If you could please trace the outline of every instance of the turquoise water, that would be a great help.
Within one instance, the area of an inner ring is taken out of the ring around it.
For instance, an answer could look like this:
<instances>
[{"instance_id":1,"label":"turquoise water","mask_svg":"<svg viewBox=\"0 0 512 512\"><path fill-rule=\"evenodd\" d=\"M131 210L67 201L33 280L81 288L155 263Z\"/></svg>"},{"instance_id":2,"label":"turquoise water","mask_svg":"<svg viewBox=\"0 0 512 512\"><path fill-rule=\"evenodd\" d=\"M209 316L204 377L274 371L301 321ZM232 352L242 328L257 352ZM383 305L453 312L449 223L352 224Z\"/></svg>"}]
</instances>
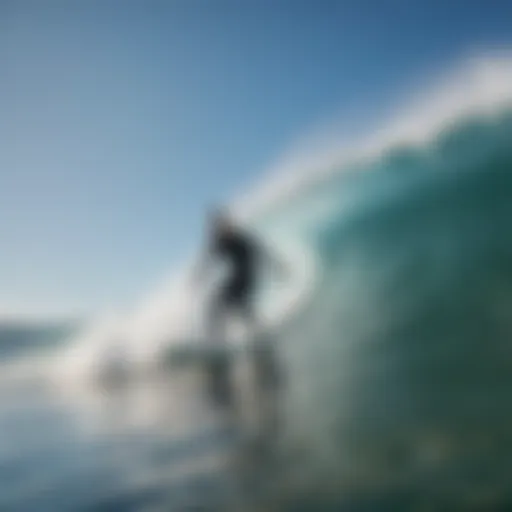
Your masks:
<instances>
[{"instance_id":1,"label":"turquoise water","mask_svg":"<svg viewBox=\"0 0 512 512\"><path fill-rule=\"evenodd\" d=\"M311 476L326 493L352 482L369 496L383 492L406 497L410 506L424 501L435 508L492 510L510 500L511 449L509 398L512 392L510 336L512 332L512 173L512 117L506 112L494 118L462 120L423 148L400 149L379 160L376 173L357 177L361 189L353 188L359 202L349 215L333 218L310 235L324 273L299 328L301 349L293 372L300 376L301 392L297 391L294 421L302 426L296 440L309 447L307 461L314 467Z\"/></svg>"},{"instance_id":2,"label":"turquoise water","mask_svg":"<svg viewBox=\"0 0 512 512\"><path fill-rule=\"evenodd\" d=\"M281 388L249 385L242 379L236 387L242 407L223 407L210 399L204 374L196 369L164 370L105 387L90 384L72 390L49 382L35 386L20 382L3 385L0 395L0 509L18 511L291 510L501 510L512 504L511 430L510 398L512 391L512 229L512 115L507 110L491 118L461 118L423 146L391 148L382 155L329 176L264 219L262 225L294 230L318 261L317 283L296 317L275 335L282 369ZM266 396L265 406L251 398L255 388ZM28 358L26 350L17 359Z\"/></svg>"}]
</instances>

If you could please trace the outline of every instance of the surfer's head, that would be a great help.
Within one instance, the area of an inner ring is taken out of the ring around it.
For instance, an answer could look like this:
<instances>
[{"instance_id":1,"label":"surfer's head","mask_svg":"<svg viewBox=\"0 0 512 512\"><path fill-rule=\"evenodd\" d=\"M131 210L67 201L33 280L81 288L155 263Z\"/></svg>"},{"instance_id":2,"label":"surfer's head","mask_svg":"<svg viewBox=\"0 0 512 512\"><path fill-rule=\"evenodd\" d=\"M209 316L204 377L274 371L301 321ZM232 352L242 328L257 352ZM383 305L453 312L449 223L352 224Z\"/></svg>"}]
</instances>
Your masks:
<instances>
[{"instance_id":1,"label":"surfer's head","mask_svg":"<svg viewBox=\"0 0 512 512\"><path fill-rule=\"evenodd\" d=\"M212 229L216 235L222 235L230 232L234 229L234 224L232 219L228 211L224 208L220 207L216 207L211 210L209 215L210 223Z\"/></svg>"}]
</instances>

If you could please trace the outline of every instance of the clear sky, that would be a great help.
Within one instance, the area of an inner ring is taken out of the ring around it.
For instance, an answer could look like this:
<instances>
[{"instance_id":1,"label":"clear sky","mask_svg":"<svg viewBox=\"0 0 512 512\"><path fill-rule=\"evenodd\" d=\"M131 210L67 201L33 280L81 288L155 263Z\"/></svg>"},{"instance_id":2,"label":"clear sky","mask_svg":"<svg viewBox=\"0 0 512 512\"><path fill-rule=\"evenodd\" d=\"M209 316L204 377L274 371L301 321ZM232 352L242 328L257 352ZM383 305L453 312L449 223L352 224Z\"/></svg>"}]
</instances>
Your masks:
<instances>
[{"instance_id":1,"label":"clear sky","mask_svg":"<svg viewBox=\"0 0 512 512\"><path fill-rule=\"evenodd\" d=\"M512 37L512 2L508 0L239 0L66 0L0 0L0 314L87 314L110 306L131 304L198 243L205 207L249 186L289 143L320 121L358 106L369 109L422 70L435 68L477 48L507 44Z\"/></svg>"}]
</instances>

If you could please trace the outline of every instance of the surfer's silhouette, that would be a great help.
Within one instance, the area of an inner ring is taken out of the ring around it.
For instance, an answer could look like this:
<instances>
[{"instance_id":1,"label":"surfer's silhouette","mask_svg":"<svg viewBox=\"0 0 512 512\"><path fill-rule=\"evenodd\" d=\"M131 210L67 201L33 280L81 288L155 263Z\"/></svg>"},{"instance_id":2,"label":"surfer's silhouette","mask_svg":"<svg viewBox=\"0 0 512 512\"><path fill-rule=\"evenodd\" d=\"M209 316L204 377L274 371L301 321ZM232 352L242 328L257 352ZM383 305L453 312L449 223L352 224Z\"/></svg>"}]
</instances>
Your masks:
<instances>
[{"instance_id":1,"label":"surfer's silhouette","mask_svg":"<svg viewBox=\"0 0 512 512\"><path fill-rule=\"evenodd\" d=\"M287 270L283 263L270 252L265 245L252 234L236 225L227 212L221 209L212 211L209 221L209 234L206 251L195 275L196 280L202 279L214 262L227 262L229 269L227 275L218 286L211 301L207 317L206 328L208 340L218 346L222 347L226 340L226 325L229 318L237 315L244 323L247 331L253 340L260 334L259 343L262 343L261 332L261 322L256 317L254 306L255 293L260 280L260 270L263 265L270 265L279 270L280 274L287 275ZM230 365L224 357L217 357L212 362L212 368L215 374L228 376L226 368ZM229 389L227 382L224 389ZM221 381L216 379L217 384Z\"/></svg>"},{"instance_id":2,"label":"surfer's silhouette","mask_svg":"<svg viewBox=\"0 0 512 512\"><path fill-rule=\"evenodd\" d=\"M236 315L240 317L253 334L259 325L254 309L254 299L262 265L269 264L278 269L281 274L286 274L286 269L283 263L271 253L261 241L256 239L255 235L236 225L227 212L221 209L212 211L209 221L209 234L206 251L196 274L196 279L202 278L213 262L226 262L229 268L227 276L222 280L213 296L209 310L207 332L212 342L223 342L226 335L224 327L228 316Z\"/></svg>"}]
</instances>

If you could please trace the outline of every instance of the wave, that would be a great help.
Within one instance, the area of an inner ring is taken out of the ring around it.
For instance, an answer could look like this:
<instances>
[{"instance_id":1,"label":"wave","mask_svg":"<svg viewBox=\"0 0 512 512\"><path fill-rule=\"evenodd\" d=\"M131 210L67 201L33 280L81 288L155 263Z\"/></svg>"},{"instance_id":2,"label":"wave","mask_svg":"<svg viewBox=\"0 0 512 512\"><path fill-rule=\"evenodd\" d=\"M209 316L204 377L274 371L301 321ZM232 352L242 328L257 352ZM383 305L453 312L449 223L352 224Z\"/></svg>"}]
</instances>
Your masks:
<instances>
[{"instance_id":1,"label":"wave","mask_svg":"<svg viewBox=\"0 0 512 512\"><path fill-rule=\"evenodd\" d=\"M248 194L242 194L232 202L232 210L236 216L278 248L295 271L290 286L270 289L261 298L261 312L268 326L280 335L294 323L300 312L311 309L313 299L323 304L333 299L327 283L335 271L328 265L336 253L336 237L356 221L363 223L383 208L422 184L427 198L429 188L433 189L432 175L447 180L458 172L468 174L505 154L512 124L509 109L512 102L512 57L505 52L476 57L465 61L424 90L412 96L404 105L393 109L393 115L358 140L341 142L335 138L337 131L315 137L330 142L310 147L302 143L301 151L286 154ZM196 337L201 324L202 308L206 299L188 284L193 261L188 262L126 315L113 314L94 322L78 336L73 338L66 349L60 352L56 365L60 376L87 375L118 354L133 365L152 367L170 345ZM314 325L323 326L326 320L319 311ZM357 252L361 259L369 257L365 252ZM335 301L348 300L337 295Z\"/></svg>"},{"instance_id":2,"label":"wave","mask_svg":"<svg viewBox=\"0 0 512 512\"><path fill-rule=\"evenodd\" d=\"M511 446L509 397L512 384L510 340L512 333L512 201L512 111L506 108L492 118L471 117L456 124L420 149L397 159L393 155L380 160L379 176L368 176L364 183L380 181L386 185L369 190L361 182L360 203L350 216L333 218L318 231L315 242L324 276L315 289L310 305L301 317L287 351L290 375L295 375L290 423L296 443L307 447L312 474L323 475L319 487L333 489L354 478L371 488L414 488L422 497L440 483L453 490L457 482L466 481L478 494L484 487L496 497L505 493L502 475L509 474L511 467L507 455ZM485 485L479 477L485 467Z\"/></svg>"}]
</instances>

